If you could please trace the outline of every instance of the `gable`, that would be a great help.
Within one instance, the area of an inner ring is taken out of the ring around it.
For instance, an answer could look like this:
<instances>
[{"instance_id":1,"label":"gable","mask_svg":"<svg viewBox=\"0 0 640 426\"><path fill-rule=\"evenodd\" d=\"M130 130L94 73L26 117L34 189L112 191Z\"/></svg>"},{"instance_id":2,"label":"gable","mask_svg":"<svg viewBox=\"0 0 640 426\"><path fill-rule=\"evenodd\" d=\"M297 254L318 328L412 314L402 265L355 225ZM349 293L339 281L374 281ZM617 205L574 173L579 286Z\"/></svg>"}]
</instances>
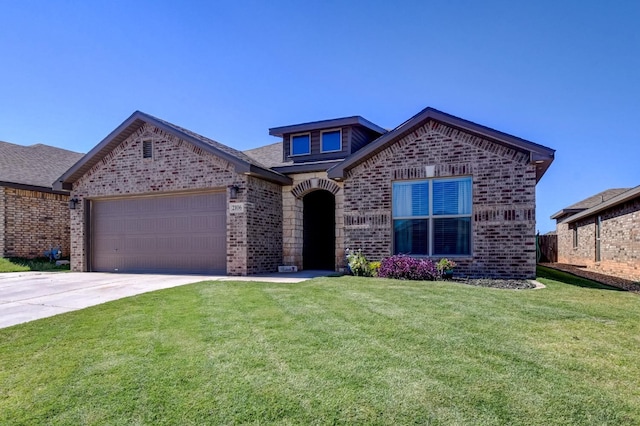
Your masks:
<instances>
[{"instance_id":1,"label":"gable","mask_svg":"<svg viewBox=\"0 0 640 426\"><path fill-rule=\"evenodd\" d=\"M166 134L167 139L175 138L192 145L234 165L235 172L264 179L281 184L288 184L292 181L287 177L270 169L243 153L225 145L180 127L141 112L137 110L125 121L61 176L60 176L53 187L61 189L70 189L74 183L100 162L129 137L140 130L146 124L150 124Z\"/></svg>"},{"instance_id":2,"label":"gable","mask_svg":"<svg viewBox=\"0 0 640 426\"><path fill-rule=\"evenodd\" d=\"M365 174L373 173L379 176L382 170L389 170L391 174L385 179L396 180L421 179L430 177L464 175L482 176L486 179L499 180L506 177L503 170L519 170L523 177L532 171L528 153L456 129L433 120L429 120L421 126L390 144L384 149L366 159L346 172L345 179L353 179Z\"/></svg>"},{"instance_id":3,"label":"gable","mask_svg":"<svg viewBox=\"0 0 640 426\"><path fill-rule=\"evenodd\" d=\"M471 139L476 138L485 142L487 147L491 145L501 146L526 155L528 163L535 164L536 176L536 182L541 178L553 160L555 151L544 146L462 119L431 108L427 108L393 130L383 135L341 163L328 170L329 177L338 180L344 179L348 170L366 161L407 137L417 137L421 134L413 134L426 127L433 127L439 124L446 126L451 135L455 134L459 137ZM496 150L499 148L488 148Z\"/></svg>"},{"instance_id":4,"label":"gable","mask_svg":"<svg viewBox=\"0 0 640 426\"><path fill-rule=\"evenodd\" d=\"M74 183L74 191L83 192L84 188L91 187L91 195L135 194L184 188L194 189L221 186L220 182L232 180L235 173L234 164L180 139L150 124L146 123L106 155Z\"/></svg>"}]
</instances>

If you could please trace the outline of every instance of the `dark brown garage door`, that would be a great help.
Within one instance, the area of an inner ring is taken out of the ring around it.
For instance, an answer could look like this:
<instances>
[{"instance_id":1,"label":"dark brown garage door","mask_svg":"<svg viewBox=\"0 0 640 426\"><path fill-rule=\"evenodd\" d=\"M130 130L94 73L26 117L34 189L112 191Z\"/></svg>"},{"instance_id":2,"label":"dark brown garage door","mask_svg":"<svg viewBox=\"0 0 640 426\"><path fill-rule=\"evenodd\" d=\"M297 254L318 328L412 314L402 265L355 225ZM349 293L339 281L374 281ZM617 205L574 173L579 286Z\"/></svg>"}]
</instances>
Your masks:
<instances>
[{"instance_id":1,"label":"dark brown garage door","mask_svg":"<svg viewBox=\"0 0 640 426\"><path fill-rule=\"evenodd\" d=\"M138 197L104 200L95 200L91 202L91 269L95 271L112 272L226 274L226 193L199 193L166 196Z\"/></svg>"}]
</instances>

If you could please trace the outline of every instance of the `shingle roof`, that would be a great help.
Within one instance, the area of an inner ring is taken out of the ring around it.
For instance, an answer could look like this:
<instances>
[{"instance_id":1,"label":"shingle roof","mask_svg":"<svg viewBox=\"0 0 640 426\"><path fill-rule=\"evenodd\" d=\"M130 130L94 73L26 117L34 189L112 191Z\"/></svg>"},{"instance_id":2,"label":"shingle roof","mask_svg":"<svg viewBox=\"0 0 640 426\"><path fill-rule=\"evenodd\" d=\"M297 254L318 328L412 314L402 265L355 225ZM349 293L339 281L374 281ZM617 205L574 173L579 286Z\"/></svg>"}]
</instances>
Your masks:
<instances>
[{"instance_id":1,"label":"shingle roof","mask_svg":"<svg viewBox=\"0 0 640 426\"><path fill-rule=\"evenodd\" d=\"M633 188L621 189L611 189L595 195L577 204L585 205L592 204L590 207L577 210L570 210L571 215L564 219L563 222L570 223L583 218L593 215L607 209L640 197L640 185ZM592 200L589 202L585 202L588 200ZM563 210L569 210L569 208ZM606 193L603 197L602 195Z\"/></svg>"},{"instance_id":2,"label":"shingle roof","mask_svg":"<svg viewBox=\"0 0 640 426\"><path fill-rule=\"evenodd\" d=\"M258 162L270 168L286 166L293 164L293 161L284 162L283 160L282 141L272 144L244 151L244 153Z\"/></svg>"},{"instance_id":3,"label":"shingle roof","mask_svg":"<svg viewBox=\"0 0 640 426\"><path fill-rule=\"evenodd\" d=\"M156 121L179 132L183 133L212 147L229 155L253 165L263 168L268 169L268 165L259 161L243 152L206 137L182 127L176 125L163 120L145 113L140 113L154 119Z\"/></svg>"},{"instance_id":4,"label":"shingle roof","mask_svg":"<svg viewBox=\"0 0 640 426\"><path fill-rule=\"evenodd\" d=\"M629 190L631 188L615 188L611 189L608 189L564 208L551 216L551 219L558 219L569 214L573 214L592 208L613 198Z\"/></svg>"},{"instance_id":5,"label":"shingle roof","mask_svg":"<svg viewBox=\"0 0 640 426\"><path fill-rule=\"evenodd\" d=\"M83 154L42 144L24 146L0 141L0 182L42 187L51 189L54 180L81 158Z\"/></svg>"}]
</instances>

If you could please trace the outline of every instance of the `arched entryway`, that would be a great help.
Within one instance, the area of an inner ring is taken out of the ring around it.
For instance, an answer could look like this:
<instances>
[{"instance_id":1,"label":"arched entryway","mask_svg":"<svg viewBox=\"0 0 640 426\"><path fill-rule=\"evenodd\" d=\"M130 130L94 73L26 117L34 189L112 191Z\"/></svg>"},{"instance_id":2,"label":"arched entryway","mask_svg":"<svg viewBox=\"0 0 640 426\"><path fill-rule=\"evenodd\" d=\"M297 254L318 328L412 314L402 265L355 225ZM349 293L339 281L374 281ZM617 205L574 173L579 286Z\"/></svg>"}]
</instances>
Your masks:
<instances>
[{"instance_id":1,"label":"arched entryway","mask_svg":"<svg viewBox=\"0 0 640 426\"><path fill-rule=\"evenodd\" d=\"M319 270L335 270L335 201L334 194L325 190L317 190L306 194L303 198L303 268L306 270L314 269Z\"/></svg>"}]
</instances>

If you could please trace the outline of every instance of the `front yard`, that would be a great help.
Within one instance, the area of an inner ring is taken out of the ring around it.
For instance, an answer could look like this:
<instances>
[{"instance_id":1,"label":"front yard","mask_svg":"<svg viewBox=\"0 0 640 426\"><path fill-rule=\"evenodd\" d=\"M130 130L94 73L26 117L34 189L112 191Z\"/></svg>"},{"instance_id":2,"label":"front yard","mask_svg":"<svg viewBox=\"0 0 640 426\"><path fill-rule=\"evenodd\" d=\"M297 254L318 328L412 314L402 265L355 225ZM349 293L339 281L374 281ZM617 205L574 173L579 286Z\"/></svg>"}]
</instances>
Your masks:
<instances>
[{"instance_id":1,"label":"front yard","mask_svg":"<svg viewBox=\"0 0 640 426\"><path fill-rule=\"evenodd\" d=\"M604 287L557 272L541 269L540 276L547 289L518 291L483 288L443 282L414 282L350 277L317 279L299 284L235 282L207 282L150 293L6 329L0 330L0 424L352 424L584 424L601 425L640 424L640 296Z\"/></svg>"},{"instance_id":2,"label":"front yard","mask_svg":"<svg viewBox=\"0 0 640 426\"><path fill-rule=\"evenodd\" d=\"M7 272L41 271L66 271L70 270L69 264L57 266L55 261L50 261L46 258L27 259L23 258L0 258L0 273Z\"/></svg>"}]
</instances>

